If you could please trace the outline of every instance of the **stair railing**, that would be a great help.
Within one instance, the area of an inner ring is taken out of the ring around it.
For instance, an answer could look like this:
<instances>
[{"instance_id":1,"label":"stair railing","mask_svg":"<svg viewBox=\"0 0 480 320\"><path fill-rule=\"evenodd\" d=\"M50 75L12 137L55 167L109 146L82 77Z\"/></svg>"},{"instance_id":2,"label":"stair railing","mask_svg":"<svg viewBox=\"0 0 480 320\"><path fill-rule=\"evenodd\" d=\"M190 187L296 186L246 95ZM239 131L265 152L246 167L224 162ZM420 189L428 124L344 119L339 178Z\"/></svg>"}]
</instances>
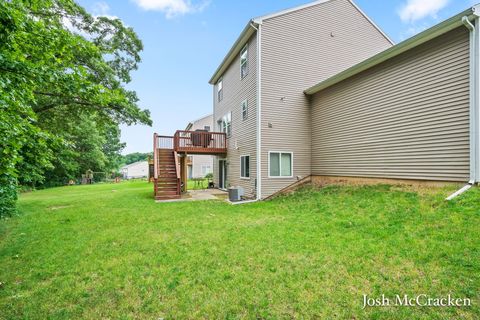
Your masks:
<instances>
[{"instance_id":1,"label":"stair railing","mask_svg":"<svg viewBox=\"0 0 480 320\"><path fill-rule=\"evenodd\" d=\"M154 155L154 179L157 180L158 178L158 141L158 136L155 132L154 134Z\"/></svg>"}]
</instances>

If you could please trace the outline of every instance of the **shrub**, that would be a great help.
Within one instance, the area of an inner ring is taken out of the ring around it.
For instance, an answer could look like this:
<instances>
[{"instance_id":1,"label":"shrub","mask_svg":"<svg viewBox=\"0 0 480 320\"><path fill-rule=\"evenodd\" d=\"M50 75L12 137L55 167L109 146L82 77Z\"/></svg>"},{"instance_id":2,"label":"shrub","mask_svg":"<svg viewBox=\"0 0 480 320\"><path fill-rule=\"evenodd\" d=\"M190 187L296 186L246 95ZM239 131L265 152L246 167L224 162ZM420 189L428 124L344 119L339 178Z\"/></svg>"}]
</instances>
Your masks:
<instances>
[{"instance_id":1,"label":"shrub","mask_svg":"<svg viewBox=\"0 0 480 320\"><path fill-rule=\"evenodd\" d=\"M11 216L16 213L17 188L16 179L10 176L6 175L0 175L0 219Z\"/></svg>"}]
</instances>

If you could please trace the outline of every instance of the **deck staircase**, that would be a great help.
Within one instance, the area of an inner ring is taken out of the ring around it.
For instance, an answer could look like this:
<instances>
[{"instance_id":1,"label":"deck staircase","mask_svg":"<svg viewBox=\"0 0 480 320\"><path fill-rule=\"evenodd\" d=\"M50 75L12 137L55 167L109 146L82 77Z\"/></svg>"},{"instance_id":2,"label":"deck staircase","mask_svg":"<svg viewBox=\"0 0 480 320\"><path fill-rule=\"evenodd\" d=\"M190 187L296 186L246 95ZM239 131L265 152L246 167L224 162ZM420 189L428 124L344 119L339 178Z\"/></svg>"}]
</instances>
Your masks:
<instances>
[{"instance_id":1,"label":"deck staircase","mask_svg":"<svg viewBox=\"0 0 480 320\"><path fill-rule=\"evenodd\" d=\"M227 142L226 133L220 132L198 131L185 131L179 130L172 136L162 136L155 133L153 139L153 146L154 150L153 161L153 170L154 194L156 200L161 200L180 199L187 186L187 163L188 155L216 155L225 156L227 152Z\"/></svg>"},{"instance_id":2,"label":"deck staircase","mask_svg":"<svg viewBox=\"0 0 480 320\"><path fill-rule=\"evenodd\" d=\"M158 151L157 158L158 164L158 178L155 182L155 200L164 200L177 199L181 197L180 188L180 184L178 158L176 154L173 149L162 149Z\"/></svg>"}]
</instances>

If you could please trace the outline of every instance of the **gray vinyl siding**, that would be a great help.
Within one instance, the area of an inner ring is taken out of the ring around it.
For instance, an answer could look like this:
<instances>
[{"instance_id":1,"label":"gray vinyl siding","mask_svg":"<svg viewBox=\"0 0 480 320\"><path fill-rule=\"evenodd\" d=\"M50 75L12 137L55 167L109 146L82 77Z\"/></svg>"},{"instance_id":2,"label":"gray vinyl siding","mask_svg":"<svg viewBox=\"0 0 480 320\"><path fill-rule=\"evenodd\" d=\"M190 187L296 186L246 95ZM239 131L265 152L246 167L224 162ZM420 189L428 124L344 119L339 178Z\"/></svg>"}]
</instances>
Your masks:
<instances>
[{"instance_id":1,"label":"gray vinyl siding","mask_svg":"<svg viewBox=\"0 0 480 320\"><path fill-rule=\"evenodd\" d=\"M214 156L208 155L192 155L192 174L193 178L201 178L205 176L202 172L202 166L209 166L213 171L213 166ZM196 120L193 124L190 130L193 131L199 129L203 130L205 126L209 126L211 131L214 131L215 129L213 125L213 115L210 115L203 118Z\"/></svg>"},{"instance_id":2,"label":"gray vinyl siding","mask_svg":"<svg viewBox=\"0 0 480 320\"><path fill-rule=\"evenodd\" d=\"M223 75L223 100L218 102L216 94L217 90L216 85L213 86L214 94L214 125L215 131L219 131L217 120L221 118L229 112L232 112L232 134L228 141L228 150L227 159L228 165L227 184L231 186L242 186L245 190L246 196L251 197L256 197L255 183L256 175L256 127L257 87L257 38L255 33L248 42L249 74L243 79L241 79L240 70L240 55L238 55ZM250 179L240 179L240 157L243 155L250 155ZM248 118L243 121L241 109L241 104L243 100L248 100ZM216 157L214 163L214 182L218 186L218 163L219 157Z\"/></svg>"},{"instance_id":3,"label":"gray vinyl siding","mask_svg":"<svg viewBox=\"0 0 480 320\"><path fill-rule=\"evenodd\" d=\"M192 177L195 178L204 178L206 174L206 173L202 172L202 168L205 167L210 167L210 170L213 170L213 162L214 156L204 155L194 155L192 161L193 161L192 166Z\"/></svg>"},{"instance_id":4,"label":"gray vinyl siding","mask_svg":"<svg viewBox=\"0 0 480 320\"><path fill-rule=\"evenodd\" d=\"M266 197L290 185L296 181L311 174L311 116L309 102L302 91L338 73L390 47L391 43L347 0L334 0L265 20L262 26L262 81L262 196ZM293 178L268 178L268 151L278 151L293 152Z\"/></svg>"},{"instance_id":5,"label":"gray vinyl siding","mask_svg":"<svg viewBox=\"0 0 480 320\"><path fill-rule=\"evenodd\" d=\"M469 44L468 31L461 27L381 64L315 94L312 100L312 175L371 177L445 181L468 181L469 177Z\"/></svg>"}]
</instances>

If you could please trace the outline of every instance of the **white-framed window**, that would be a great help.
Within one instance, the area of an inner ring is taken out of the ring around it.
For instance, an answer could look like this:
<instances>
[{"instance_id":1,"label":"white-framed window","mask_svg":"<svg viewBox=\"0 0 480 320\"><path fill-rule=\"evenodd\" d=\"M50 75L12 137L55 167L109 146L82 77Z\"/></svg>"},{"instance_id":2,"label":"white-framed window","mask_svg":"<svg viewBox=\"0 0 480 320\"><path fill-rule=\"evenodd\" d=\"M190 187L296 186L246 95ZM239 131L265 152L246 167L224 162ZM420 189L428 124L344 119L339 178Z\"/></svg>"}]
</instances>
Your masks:
<instances>
[{"instance_id":1,"label":"white-framed window","mask_svg":"<svg viewBox=\"0 0 480 320\"><path fill-rule=\"evenodd\" d=\"M249 155L245 155L240 157L241 172L240 177L246 179L250 178L250 157Z\"/></svg>"},{"instance_id":2,"label":"white-framed window","mask_svg":"<svg viewBox=\"0 0 480 320\"><path fill-rule=\"evenodd\" d=\"M231 112L230 112L225 115L218 121L220 131L224 133L226 133L227 137L230 137L231 135L231 122L232 116Z\"/></svg>"},{"instance_id":3,"label":"white-framed window","mask_svg":"<svg viewBox=\"0 0 480 320\"><path fill-rule=\"evenodd\" d=\"M201 172L203 177L204 177L208 174L212 173L213 172L211 166L209 165L202 165L201 168Z\"/></svg>"},{"instance_id":4,"label":"white-framed window","mask_svg":"<svg viewBox=\"0 0 480 320\"><path fill-rule=\"evenodd\" d=\"M218 102L222 101L223 99L223 78L219 78L221 79L217 82L217 96Z\"/></svg>"},{"instance_id":5,"label":"white-framed window","mask_svg":"<svg viewBox=\"0 0 480 320\"><path fill-rule=\"evenodd\" d=\"M269 177L274 178L289 178L293 177L293 153L289 152L269 152Z\"/></svg>"},{"instance_id":6,"label":"white-framed window","mask_svg":"<svg viewBox=\"0 0 480 320\"><path fill-rule=\"evenodd\" d=\"M247 120L248 116L248 100L244 100L241 104L242 119L245 120Z\"/></svg>"},{"instance_id":7,"label":"white-framed window","mask_svg":"<svg viewBox=\"0 0 480 320\"><path fill-rule=\"evenodd\" d=\"M245 78L248 74L249 70L248 61L248 43L242 50L240 56L240 63L241 79Z\"/></svg>"},{"instance_id":8,"label":"white-framed window","mask_svg":"<svg viewBox=\"0 0 480 320\"><path fill-rule=\"evenodd\" d=\"M204 130L210 132L211 128L210 126L204 126Z\"/></svg>"}]
</instances>

